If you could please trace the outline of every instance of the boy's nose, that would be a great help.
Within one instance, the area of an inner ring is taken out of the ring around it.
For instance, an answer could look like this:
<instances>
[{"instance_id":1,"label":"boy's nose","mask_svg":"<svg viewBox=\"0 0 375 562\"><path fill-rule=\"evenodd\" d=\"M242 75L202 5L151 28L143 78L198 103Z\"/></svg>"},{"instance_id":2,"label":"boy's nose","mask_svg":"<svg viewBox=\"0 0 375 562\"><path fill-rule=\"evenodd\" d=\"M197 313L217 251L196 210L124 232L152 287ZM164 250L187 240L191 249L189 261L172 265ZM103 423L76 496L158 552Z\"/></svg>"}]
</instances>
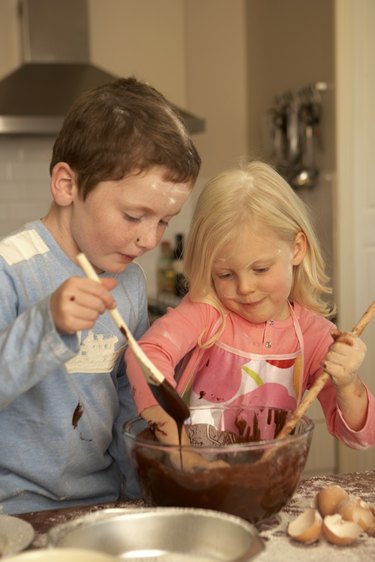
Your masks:
<instances>
[{"instance_id":1,"label":"boy's nose","mask_svg":"<svg viewBox=\"0 0 375 562\"><path fill-rule=\"evenodd\" d=\"M157 229L150 227L152 228L143 229L138 233L137 238L137 245L148 251L154 249L160 241L162 234L160 236Z\"/></svg>"}]
</instances>

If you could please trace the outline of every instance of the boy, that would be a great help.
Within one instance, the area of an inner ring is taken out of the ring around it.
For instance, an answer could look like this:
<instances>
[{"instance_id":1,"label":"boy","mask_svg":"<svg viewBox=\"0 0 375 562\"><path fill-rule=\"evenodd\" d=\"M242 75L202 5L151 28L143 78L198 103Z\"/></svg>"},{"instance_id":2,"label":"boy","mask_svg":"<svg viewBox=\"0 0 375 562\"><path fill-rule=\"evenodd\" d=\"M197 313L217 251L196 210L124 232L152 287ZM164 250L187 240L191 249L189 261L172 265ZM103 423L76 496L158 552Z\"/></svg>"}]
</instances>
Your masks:
<instances>
[{"instance_id":1,"label":"boy","mask_svg":"<svg viewBox=\"0 0 375 562\"><path fill-rule=\"evenodd\" d=\"M116 500L124 495L130 498L139 497L139 489L124 448L121 433L123 422L136 413L129 389L123 356L126 344L107 311L116 304L135 337L139 338L148 326L145 282L141 269L133 261L158 244L170 219L178 213L189 195L199 172L200 159L184 125L168 101L152 87L133 78L118 80L85 93L72 106L55 141L50 167L52 203L47 215L26 225L0 242L0 293L2 305L0 314L0 512L17 513ZM76 255L82 250L101 277L101 284L86 278L77 264Z\"/></svg>"}]
</instances>

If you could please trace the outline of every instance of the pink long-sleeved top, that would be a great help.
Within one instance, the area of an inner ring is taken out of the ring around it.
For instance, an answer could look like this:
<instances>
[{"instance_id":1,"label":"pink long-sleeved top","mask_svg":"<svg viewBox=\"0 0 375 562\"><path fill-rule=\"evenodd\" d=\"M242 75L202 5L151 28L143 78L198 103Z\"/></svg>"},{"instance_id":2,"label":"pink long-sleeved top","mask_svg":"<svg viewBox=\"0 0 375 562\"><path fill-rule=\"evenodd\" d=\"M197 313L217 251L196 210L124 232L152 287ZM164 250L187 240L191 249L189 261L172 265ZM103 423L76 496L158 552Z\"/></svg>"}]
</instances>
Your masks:
<instances>
[{"instance_id":1,"label":"pink long-sleeved top","mask_svg":"<svg viewBox=\"0 0 375 562\"><path fill-rule=\"evenodd\" d=\"M191 405L231 403L243 403L289 409L293 410L322 370L321 365L333 340L331 334L334 323L294 302L291 317L282 321L270 321L260 324L253 324L234 313L228 311L223 332L211 347L204 349L198 345L198 341L206 341L217 331L221 321L219 312L209 304L193 303L187 295L176 308L168 309L167 313L155 322L138 342L145 353L170 382ZM328 382L318 397L324 413L328 431L349 446L355 448L366 448L375 444L375 399L366 386L368 409L365 424L361 430L353 431L345 422L336 402L336 392L333 384ZM126 353L127 372L133 391L133 396L139 412L156 404L155 400L130 349ZM255 366L263 363L271 369L259 370ZM289 383L282 383L284 373L289 375ZM242 383L246 379L246 390Z\"/></svg>"}]
</instances>

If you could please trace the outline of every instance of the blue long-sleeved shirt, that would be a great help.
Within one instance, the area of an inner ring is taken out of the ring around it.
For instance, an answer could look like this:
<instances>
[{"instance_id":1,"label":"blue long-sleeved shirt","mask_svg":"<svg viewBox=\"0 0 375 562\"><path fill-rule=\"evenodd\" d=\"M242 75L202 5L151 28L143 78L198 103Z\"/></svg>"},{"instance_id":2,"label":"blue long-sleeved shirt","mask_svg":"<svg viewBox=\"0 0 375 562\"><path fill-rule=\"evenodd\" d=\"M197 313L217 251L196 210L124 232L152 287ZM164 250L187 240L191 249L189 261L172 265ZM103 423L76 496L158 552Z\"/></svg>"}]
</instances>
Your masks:
<instances>
[{"instance_id":1,"label":"blue long-sleeved shirt","mask_svg":"<svg viewBox=\"0 0 375 562\"><path fill-rule=\"evenodd\" d=\"M140 497L140 490L125 449L122 433L123 422L136 414L126 374L123 355L126 344L108 312L100 316L93 329L72 335L61 334L56 330L50 313L49 302L51 293L69 277L83 275L82 270L69 259L40 221L33 221L0 242L0 512L17 513L115 500L125 493L128 498ZM117 287L112 291L119 310L135 337L139 338L148 326L147 304L144 275L139 265L131 264L117 278Z\"/></svg>"}]
</instances>

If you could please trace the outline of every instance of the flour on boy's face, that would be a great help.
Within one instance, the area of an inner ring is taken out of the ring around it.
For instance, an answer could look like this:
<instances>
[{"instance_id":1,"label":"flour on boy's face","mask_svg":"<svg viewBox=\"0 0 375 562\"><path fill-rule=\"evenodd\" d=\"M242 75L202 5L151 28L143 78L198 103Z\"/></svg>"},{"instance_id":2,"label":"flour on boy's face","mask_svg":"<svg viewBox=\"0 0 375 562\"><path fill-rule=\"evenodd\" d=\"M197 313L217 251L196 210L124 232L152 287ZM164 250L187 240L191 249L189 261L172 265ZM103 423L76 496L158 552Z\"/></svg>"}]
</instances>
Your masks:
<instances>
[{"instance_id":1,"label":"flour on boy's face","mask_svg":"<svg viewBox=\"0 0 375 562\"><path fill-rule=\"evenodd\" d=\"M70 232L76 250L84 252L97 270L115 273L121 272L136 258L155 247L159 242L171 218L178 214L189 196L192 188L191 183L175 183L165 180L163 168L156 167L144 173L128 176L122 180L100 182L84 201L77 194L71 207Z\"/></svg>"}]
</instances>

